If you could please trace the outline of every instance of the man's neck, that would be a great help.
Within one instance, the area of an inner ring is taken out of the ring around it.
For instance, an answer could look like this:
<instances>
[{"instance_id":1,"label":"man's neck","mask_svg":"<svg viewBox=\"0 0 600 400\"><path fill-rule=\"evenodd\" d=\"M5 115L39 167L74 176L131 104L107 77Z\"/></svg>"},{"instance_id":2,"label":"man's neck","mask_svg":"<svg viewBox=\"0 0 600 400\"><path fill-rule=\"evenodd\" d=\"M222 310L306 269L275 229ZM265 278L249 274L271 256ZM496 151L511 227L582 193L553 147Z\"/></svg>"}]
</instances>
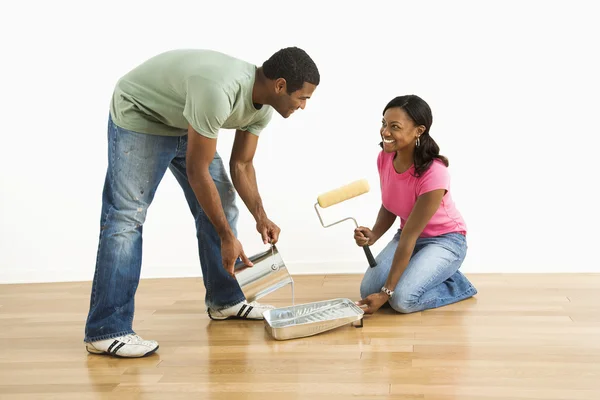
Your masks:
<instances>
[{"instance_id":1,"label":"man's neck","mask_svg":"<svg viewBox=\"0 0 600 400\"><path fill-rule=\"evenodd\" d=\"M255 81L253 87L252 95L252 99L253 103L261 105L268 104L267 85L268 80L264 74L262 67L258 67L255 73Z\"/></svg>"}]
</instances>

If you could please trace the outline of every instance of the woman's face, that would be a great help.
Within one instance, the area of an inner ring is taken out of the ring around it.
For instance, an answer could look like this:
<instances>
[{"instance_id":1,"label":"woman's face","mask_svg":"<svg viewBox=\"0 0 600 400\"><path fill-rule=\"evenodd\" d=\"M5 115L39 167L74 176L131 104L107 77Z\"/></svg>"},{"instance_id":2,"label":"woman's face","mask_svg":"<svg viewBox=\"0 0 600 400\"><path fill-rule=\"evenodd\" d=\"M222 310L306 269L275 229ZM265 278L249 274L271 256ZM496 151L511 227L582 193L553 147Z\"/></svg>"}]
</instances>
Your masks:
<instances>
[{"instance_id":1,"label":"woman's face","mask_svg":"<svg viewBox=\"0 0 600 400\"><path fill-rule=\"evenodd\" d=\"M406 112L401 108L397 107L386 110L383 117L380 132L383 142L383 150L386 152L395 152L406 148L410 146L414 147L417 138L424 132L425 128L423 125L416 125Z\"/></svg>"}]
</instances>

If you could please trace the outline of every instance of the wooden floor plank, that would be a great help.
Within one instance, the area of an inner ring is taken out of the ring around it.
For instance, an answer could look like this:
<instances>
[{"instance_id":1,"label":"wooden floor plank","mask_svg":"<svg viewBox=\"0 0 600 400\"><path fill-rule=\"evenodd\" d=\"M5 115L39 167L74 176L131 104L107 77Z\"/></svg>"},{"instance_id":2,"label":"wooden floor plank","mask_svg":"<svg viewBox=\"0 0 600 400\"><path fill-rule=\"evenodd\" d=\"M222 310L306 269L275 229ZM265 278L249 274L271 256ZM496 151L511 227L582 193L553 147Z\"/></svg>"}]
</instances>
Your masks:
<instances>
[{"instance_id":1,"label":"wooden floor plank","mask_svg":"<svg viewBox=\"0 0 600 400\"><path fill-rule=\"evenodd\" d=\"M137 293L134 327L139 335L160 341L157 354L141 359L119 359L87 354L82 343L91 282L39 284L0 285L0 399L116 399L133 400L206 398L235 400L326 399L469 400L553 400L562 399L583 400L600 399L600 274L471 274L470 278L480 292L474 298L436 309L404 315L387 308L365 318L363 328L347 326L300 340L276 341L269 336L262 321L213 321L208 318L204 301L205 292L201 278L142 280ZM344 297L356 300L362 275L331 275L295 276L295 299L289 285L261 300L279 306Z\"/></svg>"}]
</instances>

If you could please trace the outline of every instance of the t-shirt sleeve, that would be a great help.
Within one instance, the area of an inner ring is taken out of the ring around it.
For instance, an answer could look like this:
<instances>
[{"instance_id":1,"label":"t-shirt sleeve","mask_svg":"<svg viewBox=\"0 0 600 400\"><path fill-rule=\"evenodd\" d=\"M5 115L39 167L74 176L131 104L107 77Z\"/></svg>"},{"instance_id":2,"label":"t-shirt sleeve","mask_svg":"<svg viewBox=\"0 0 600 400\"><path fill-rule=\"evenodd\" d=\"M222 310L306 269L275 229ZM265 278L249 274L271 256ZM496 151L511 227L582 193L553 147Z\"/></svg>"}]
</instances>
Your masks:
<instances>
[{"instance_id":1,"label":"t-shirt sleeve","mask_svg":"<svg viewBox=\"0 0 600 400\"><path fill-rule=\"evenodd\" d=\"M249 132L257 136L259 136L262 131L267 126L271 119L273 110L269 105L269 110L259 119L257 121L253 121L250 125L242 127L241 129ZM265 104L264 107L268 107Z\"/></svg>"},{"instance_id":2,"label":"t-shirt sleeve","mask_svg":"<svg viewBox=\"0 0 600 400\"><path fill-rule=\"evenodd\" d=\"M381 172L383 163L383 159L384 153L385 152L381 151L378 156L377 159L377 164L378 172Z\"/></svg>"},{"instance_id":3,"label":"t-shirt sleeve","mask_svg":"<svg viewBox=\"0 0 600 400\"><path fill-rule=\"evenodd\" d=\"M227 95L223 89L211 82L198 78L193 78L187 81L187 91L183 115L192 127L200 134L209 138L217 138L219 130L231 113L231 104Z\"/></svg>"},{"instance_id":4,"label":"t-shirt sleeve","mask_svg":"<svg viewBox=\"0 0 600 400\"><path fill-rule=\"evenodd\" d=\"M417 185L417 196L420 196L425 193L435 190L442 189L449 190L450 180L450 176L447 167L439 162L434 161L428 170L419 179Z\"/></svg>"}]
</instances>

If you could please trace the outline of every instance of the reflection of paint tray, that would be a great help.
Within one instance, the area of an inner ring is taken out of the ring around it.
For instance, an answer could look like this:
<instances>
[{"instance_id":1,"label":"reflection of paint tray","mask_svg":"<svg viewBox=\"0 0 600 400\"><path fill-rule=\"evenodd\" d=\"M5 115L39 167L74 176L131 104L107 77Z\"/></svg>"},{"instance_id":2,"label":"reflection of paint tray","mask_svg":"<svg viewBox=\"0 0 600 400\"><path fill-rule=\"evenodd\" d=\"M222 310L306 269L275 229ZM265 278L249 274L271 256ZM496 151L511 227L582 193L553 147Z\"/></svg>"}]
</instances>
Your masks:
<instances>
[{"instance_id":1,"label":"reflection of paint tray","mask_svg":"<svg viewBox=\"0 0 600 400\"><path fill-rule=\"evenodd\" d=\"M358 327L363 327L363 321L364 311L349 299L343 298L329 300L303 304L287 307L279 308L268 310L263 313L265 324L265 328L275 340L281 340L293 339L303 337L311 336L337 328L360 320L360 324L353 326Z\"/></svg>"}]
</instances>

